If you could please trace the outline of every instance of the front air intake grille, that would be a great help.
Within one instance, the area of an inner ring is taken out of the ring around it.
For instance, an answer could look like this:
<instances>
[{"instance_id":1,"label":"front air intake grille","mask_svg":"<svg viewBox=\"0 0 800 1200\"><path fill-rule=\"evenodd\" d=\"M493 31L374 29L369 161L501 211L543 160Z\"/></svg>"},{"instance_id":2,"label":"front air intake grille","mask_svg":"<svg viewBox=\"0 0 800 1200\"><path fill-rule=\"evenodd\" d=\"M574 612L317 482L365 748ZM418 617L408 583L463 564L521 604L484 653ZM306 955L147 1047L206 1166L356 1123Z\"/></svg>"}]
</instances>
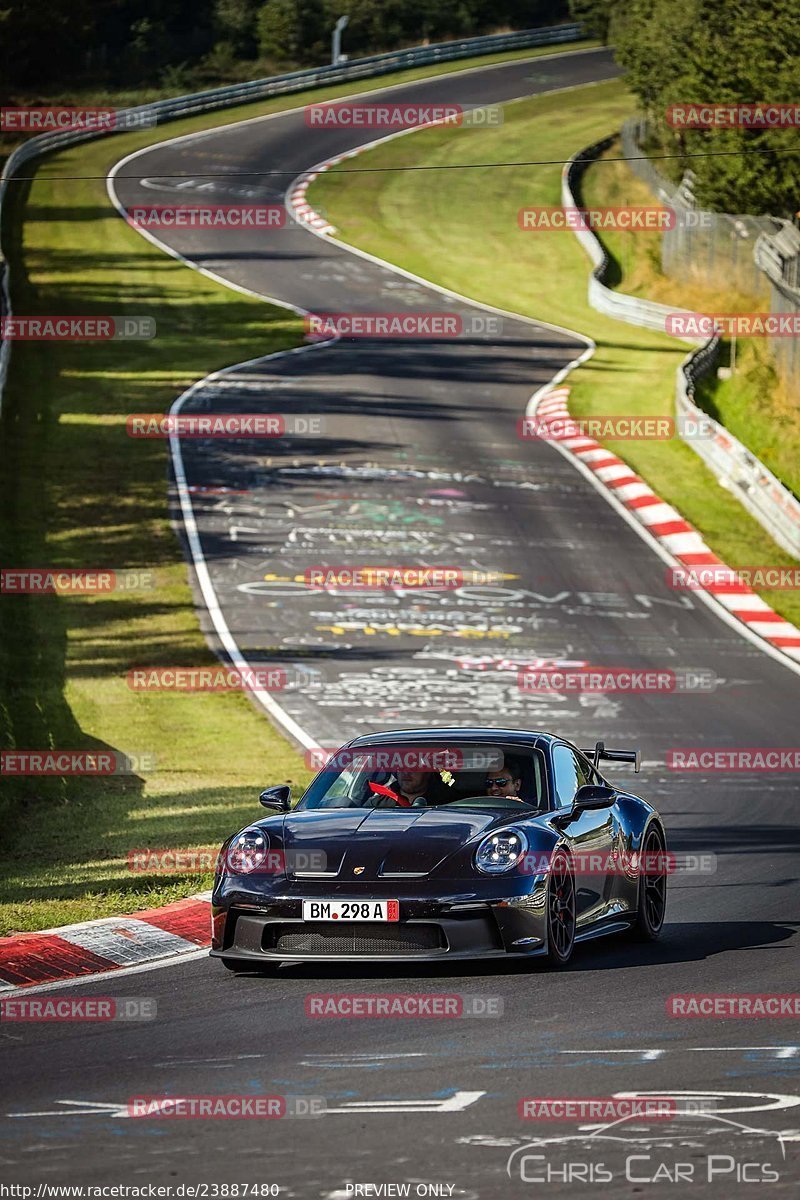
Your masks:
<instances>
[{"instance_id":1,"label":"front air intake grille","mask_svg":"<svg viewBox=\"0 0 800 1200\"><path fill-rule=\"evenodd\" d=\"M316 955L357 954L403 954L446 949L446 940L440 926L429 924L394 925L373 925L365 923L354 923L347 928L330 926L324 923L307 923L300 927L293 925L281 925L267 926L264 932L263 949L290 954Z\"/></svg>"}]
</instances>

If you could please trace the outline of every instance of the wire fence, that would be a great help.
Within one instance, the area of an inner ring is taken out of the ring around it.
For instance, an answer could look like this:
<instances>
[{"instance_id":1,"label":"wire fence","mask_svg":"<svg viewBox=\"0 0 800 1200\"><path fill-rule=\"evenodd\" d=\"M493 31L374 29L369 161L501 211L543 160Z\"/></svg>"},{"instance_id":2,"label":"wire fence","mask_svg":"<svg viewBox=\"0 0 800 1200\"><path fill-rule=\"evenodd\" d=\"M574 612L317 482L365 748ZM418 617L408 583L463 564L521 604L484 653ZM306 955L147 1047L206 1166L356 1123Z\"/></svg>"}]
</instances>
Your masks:
<instances>
[{"instance_id":1,"label":"wire fence","mask_svg":"<svg viewBox=\"0 0 800 1200\"><path fill-rule=\"evenodd\" d=\"M800 502L761 461L719 423L709 417L695 403L696 384L716 371L720 356L721 338L716 334L689 354L676 373L675 407L681 436L713 472L722 485L728 489L784 549L800 558ZM661 304L612 289L605 283L611 263L607 252L594 232L587 227L575 231L593 264L588 291L589 305L606 315L627 323L664 332L666 315L689 311ZM584 149L565 165L562 175L562 206L570 208L581 208L580 183L588 165L610 147L615 138L609 137ZM650 163L643 161L641 173L663 204L671 204L672 193ZM711 429L708 437L687 436L684 430ZM700 339L682 338L686 342Z\"/></svg>"},{"instance_id":2,"label":"wire fence","mask_svg":"<svg viewBox=\"0 0 800 1200\"><path fill-rule=\"evenodd\" d=\"M786 222L778 234L758 238L755 249L755 259L770 284L770 313L790 314L800 319L800 232ZM795 389L800 390L800 339L796 336L769 336L770 351L780 373Z\"/></svg>"},{"instance_id":3,"label":"wire fence","mask_svg":"<svg viewBox=\"0 0 800 1200\"><path fill-rule=\"evenodd\" d=\"M664 205L674 210L678 217L673 228L664 231L662 239L661 262L664 273L685 282L709 283L735 289L750 296L766 299L768 283L755 261L754 250L757 239L763 234L770 234L780 227L780 222L770 217L718 213L698 208L693 195L694 174L688 170L678 186L663 176L649 159L640 157L646 152L641 148L647 137L647 124L642 118L630 118L623 126L621 132L622 151L631 170L646 183Z\"/></svg>"},{"instance_id":4,"label":"wire fence","mask_svg":"<svg viewBox=\"0 0 800 1200\"><path fill-rule=\"evenodd\" d=\"M776 217L716 213L698 208L693 195L694 174L688 170L679 186L667 180L643 154L642 145L647 140L647 124L643 118L630 118L623 126L621 132L622 151L631 170L644 181L662 203L677 213L673 228L663 231L661 247L661 265L665 274L686 283L698 283L738 291L769 307L771 314L800 314L800 233L791 223ZM800 388L800 338L777 335L769 337L770 350L780 375L792 389Z\"/></svg>"}]
</instances>

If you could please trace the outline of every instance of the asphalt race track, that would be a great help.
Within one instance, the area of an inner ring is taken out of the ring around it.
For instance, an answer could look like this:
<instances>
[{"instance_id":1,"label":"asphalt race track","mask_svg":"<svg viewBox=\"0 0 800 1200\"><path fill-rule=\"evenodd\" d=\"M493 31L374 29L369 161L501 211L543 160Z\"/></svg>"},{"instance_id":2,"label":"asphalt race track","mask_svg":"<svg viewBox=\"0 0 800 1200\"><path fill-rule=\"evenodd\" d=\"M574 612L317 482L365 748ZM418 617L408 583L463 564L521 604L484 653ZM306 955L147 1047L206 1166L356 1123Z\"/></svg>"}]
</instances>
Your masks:
<instances>
[{"instance_id":1,"label":"asphalt race track","mask_svg":"<svg viewBox=\"0 0 800 1200\"><path fill-rule=\"evenodd\" d=\"M665 564L552 446L518 439L515 427L531 394L584 349L569 334L508 317L491 333L476 318L492 314L445 297L293 225L269 234L159 233L180 254L240 286L306 310L456 312L471 332L457 339L414 341L342 340L245 367L194 393L183 411L270 412L326 417L323 436L275 442L184 442L184 462L202 549L227 626L249 664L282 663L300 683L276 697L290 718L325 746L372 728L485 722L557 730L581 744L639 745L646 763L636 790L662 808L673 850L717 855L716 873L674 880L664 940L645 949L610 940L581 947L567 972L494 965L431 970L291 966L272 979L232 977L206 957L68 989L68 994L155 997L158 1020L79 1027L18 1024L4 1031L2 1178L29 1183L277 1183L281 1196L347 1200L359 1184L443 1185L441 1196L580 1195L588 1184L563 1166L569 1159L618 1195L753 1195L769 1164L780 1175L768 1195L795 1195L800 1173L800 1048L794 1023L786 1020L677 1019L666 1014L671 993L791 992L797 983L796 929L799 915L797 786L788 774L678 774L663 766L669 748L696 746L790 746L796 741L799 676L739 634L692 594L668 589ZM231 186L215 177L208 199L279 202L296 175L374 135L309 130L300 111L208 133L141 153L121 168L115 187L123 205L170 203L227 170L246 173ZM663 1146L635 1147L644 1123L626 1126L624 1142L598 1144L587 1127L561 1123L523 1168L508 1156L543 1133L516 1115L522 1096L605 1096L622 1092L688 1093L717 1102L717 1117L680 1117ZM382 98L485 104L610 77L617 71L604 50L500 66L386 90ZM516 686L519 665L545 659L711 673L713 689L630 696L525 695ZM325 992L452 992L502 1000L503 1016L449 1020L317 1020L305 1016L306 995ZM507 575L499 584L428 593L351 593L309 589L295 580L311 565L361 562L451 565ZM131 1095L243 1093L325 1098L327 1116L268 1121L129 1120L125 1107Z\"/></svg>"}]
</instances>

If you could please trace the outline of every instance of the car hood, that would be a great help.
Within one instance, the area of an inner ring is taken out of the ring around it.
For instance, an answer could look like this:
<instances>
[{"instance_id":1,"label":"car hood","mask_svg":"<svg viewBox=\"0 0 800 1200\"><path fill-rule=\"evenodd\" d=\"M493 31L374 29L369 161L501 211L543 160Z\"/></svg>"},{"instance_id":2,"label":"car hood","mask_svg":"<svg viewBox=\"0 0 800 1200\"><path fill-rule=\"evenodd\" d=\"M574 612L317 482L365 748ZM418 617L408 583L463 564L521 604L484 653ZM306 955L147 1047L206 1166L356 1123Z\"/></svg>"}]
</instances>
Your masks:
<instances>
[{"instance_id":1,"label":"car hood","mask_svg":"<svg viewBox=\"0 0 800 1200\"><path fill-rule=\"evenodd\" d=\"M283 821L283 838L288 861L298 863L293 873L300 874L307 856L314 858L324 855L325 874L330 877L370 879L428 875L450 856L491 828L514 823L509 813L482 813L477 810L453 812L433 809L394 810L376 809L323 810L288 813Z\"/></svg>"}]
</instances>

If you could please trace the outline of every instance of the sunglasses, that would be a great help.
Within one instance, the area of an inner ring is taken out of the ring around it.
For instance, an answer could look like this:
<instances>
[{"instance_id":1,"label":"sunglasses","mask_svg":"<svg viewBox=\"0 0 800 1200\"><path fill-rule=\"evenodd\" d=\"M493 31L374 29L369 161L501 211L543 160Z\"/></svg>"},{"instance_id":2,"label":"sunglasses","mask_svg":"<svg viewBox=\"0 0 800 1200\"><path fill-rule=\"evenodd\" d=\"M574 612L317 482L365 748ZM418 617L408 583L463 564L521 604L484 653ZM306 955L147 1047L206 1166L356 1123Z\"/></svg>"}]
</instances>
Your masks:
<instances>
[{"instance_id":1,"label":"sunglasses","mask_svg":"<svg viewBox=\"0 0 800 1200\"><path fill-rule=\"evenodd\" d=\"M496 786L501 787L505 786L512 782L511 777L500 777L496 778L487 778L485 781L485 786L488 787Z\"/></svg>"}]
</instances>

